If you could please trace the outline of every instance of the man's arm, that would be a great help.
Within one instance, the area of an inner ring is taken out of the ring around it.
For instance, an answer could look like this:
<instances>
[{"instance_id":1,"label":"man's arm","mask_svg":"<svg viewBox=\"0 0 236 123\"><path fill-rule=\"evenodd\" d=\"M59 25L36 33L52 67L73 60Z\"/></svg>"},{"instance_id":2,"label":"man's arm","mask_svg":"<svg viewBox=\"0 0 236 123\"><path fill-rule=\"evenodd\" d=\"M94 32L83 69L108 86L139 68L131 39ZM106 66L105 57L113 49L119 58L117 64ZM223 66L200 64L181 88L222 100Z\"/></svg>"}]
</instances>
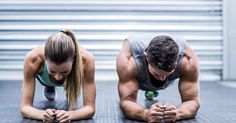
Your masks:
<instances>
[{"instance_id":1,"label":"man's arm","mask_svg":"<svg viewBox=\"0 0 236 123\"><path fill-rule=\"evenodd\" d=\"M177 120L184 119L192 118L192 117L196 116L198 110L200 106L199 91L199 78L198 80L199 72L199 68L198 59L194 52L193 52L189 46L186 46L186 50L185 57L183 57L183 58L180 70L181 74L179 85L179 91L181 96L182 104L177 107Z\"/></svg>"},{"instance_id":2,"label":"man's arm","mask_svg":"<svg viewBox=\"0 0 236 123\"><path fill-rule=\"evenodd\" d=\"M144 107L140 105L136 102L138 90L137 89L137 85L132 81L136 81L135 80L131 80L127 82L125 82L119 81L118 88L120 99L120 106L125 116L131 119L140 120L146 120L145 115L145 111Z\"/></svg>"},{"instance_id":3,"label":"man's arm","mask_svg":"<svg viewBox=\"0 0 236 123\"><path fill-rule=\"evenodd\" d=\"M135 62L131 54L131 52L127 41L124 41L124 43L121 50L118 55L116 61L117 72L119 77L118 89L120 100L120 107L122 110L124 115L129 118L131 119L140 120L145 120L145 111L144 107L140 105L136 102L138 90L138 83L135 77L137 72L136 69Z\"/></svg>"}]
</instances>

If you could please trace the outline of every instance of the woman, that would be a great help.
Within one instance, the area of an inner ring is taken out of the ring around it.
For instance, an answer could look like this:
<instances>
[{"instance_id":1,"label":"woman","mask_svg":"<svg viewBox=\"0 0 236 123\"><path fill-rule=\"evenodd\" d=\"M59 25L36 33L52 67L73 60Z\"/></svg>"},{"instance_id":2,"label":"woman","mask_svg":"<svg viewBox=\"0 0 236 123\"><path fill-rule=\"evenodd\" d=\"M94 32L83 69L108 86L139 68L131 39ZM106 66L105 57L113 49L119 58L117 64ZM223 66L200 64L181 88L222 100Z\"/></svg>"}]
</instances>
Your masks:
<instances>
[{"instance_id":1,"label":"woman","mask_svg":"<svg viewBox=\"0 0 236 123\"><path fill-rule=\"evenodd\" d=\"M95 110L95 104L96 90L94 78L95 70L95 62L93 56L87 51L83 48L77 44L77 41L74 33L70 30L63 30L63 31L56 33L49 37L47 43L43 46L34 49L27 54L24 63L24 77L22 89L22 98L20 110L23 116L32 119L42 120L45 122L51 122L55 121L62 122L69 122L72 120L76 120L85 119L93 117ZM53 100L55 97L55 86L64 86L65 93L67 98L68 106L69 111L50 109L43 110L37 109L33 107L33 101L35 89L36 82L35 78L41 82L45 87L44 94L45 92L45 97L49 100ZM84 106L76 111L75 109L77 100L80 94L82 88L83 94L83 98Z\"/></svg>"}]
</instances>

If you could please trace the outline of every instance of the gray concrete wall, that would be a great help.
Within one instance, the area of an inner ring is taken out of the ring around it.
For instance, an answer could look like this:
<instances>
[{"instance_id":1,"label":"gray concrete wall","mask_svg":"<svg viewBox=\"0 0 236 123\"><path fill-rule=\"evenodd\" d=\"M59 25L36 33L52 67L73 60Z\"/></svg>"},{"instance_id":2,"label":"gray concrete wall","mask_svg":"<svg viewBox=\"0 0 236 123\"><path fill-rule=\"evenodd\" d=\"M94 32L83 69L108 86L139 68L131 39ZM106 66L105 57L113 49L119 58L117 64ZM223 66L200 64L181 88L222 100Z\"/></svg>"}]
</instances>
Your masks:
<instances>
[{"instance_id":1,"label":"gray concrete wall","mask_svg":"<svg viewBox=\"0 0 236 123\"><path fill-rule=\"evenodd\" d=\"M224 26L223 24L224 30L224 64L223 79L226 80L236 80L236 0L223 0L224 2L223 7Z\"/></svg>"}]
</instances>

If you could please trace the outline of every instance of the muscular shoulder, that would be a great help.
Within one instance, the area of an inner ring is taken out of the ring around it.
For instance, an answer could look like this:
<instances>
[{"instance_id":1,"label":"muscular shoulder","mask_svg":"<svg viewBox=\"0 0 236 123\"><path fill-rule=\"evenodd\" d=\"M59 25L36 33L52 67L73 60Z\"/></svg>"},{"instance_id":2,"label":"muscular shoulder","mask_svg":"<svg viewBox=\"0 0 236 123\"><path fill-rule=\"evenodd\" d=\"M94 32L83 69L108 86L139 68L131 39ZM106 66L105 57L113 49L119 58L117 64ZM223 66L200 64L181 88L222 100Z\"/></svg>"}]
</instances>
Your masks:
<instances>
[{"instance_id":1,"label":"muscular shoulder","mask_svg":"<svg viewBox=\"0 0 236 123\"><path fill-rule=\"evenodd\" d=\"M121 49L117 57L116 62L116 67L119 78L122 81L127 81L131 79L134 79L135 78L137 73L137 69L136 64L132 55L128 42L125 40Z\"/></svg>"},{"instance_id":2,"label":"muscular shoulder","mask_svg":"<svg viewBox=\"0 0 236 123\"><path fill-rule=\"evenodd\" d=\"M83 63L85 67L88 66L90 66L94 64L95 62L95 60L93 54L89 52L84 48L80 46L80 51L82 58Z\"/></svg>"},{"instance_id":3,"label":"muscular shoulder","mask_svg":"<svg viewBox=\"0 0 236 123\"><path fill-rule=\"evenodd\" d=\"M184 56L183 57L182 62L180 67L181 77L185 78L189 80L196 81L198 79L199 71L199 65L198 58L197 56L191 48L187 45L186 44Z\"/></svg>"},{"instance_id":4,"label":"muscular shoulder","mask_svg":"<svg viewBox=\"0 0 236 123\"><path fill-rule=\"evenodd\" d=\"M89 52L84 48L81 46L80 47L80 51L82 58L84 69L84 73L85 77L90 76L92 76L94 74L95 68L95 60L93 54Z\"/></svg>"},{"instance_id":5,"label":"muscular shoulder","mask_svg":"<svg viewBox=\"0 0 236 123\"><path fill-rule=\"evenodd\" d=\"M94 82L95 70L95 60L93 55L81 46L80 45L80 50L79 48L82 57L84 72L84 77L85 81L83 82L87 83L90 82Z\"/></svg>"},{"instance_id":6,"label":"muscular shoulder","mask_svg":"<svg viewBox=\"0 0 236 123\"><path fill-rule=\"evenodd\" d=\"M27 71L35 74L37 73L40 67L44 61L45 57L44 59L44 51L42 46L38 47L32 50L26 54L24 62L24 72L28 72Z\"/></svg>"}]
</instances>

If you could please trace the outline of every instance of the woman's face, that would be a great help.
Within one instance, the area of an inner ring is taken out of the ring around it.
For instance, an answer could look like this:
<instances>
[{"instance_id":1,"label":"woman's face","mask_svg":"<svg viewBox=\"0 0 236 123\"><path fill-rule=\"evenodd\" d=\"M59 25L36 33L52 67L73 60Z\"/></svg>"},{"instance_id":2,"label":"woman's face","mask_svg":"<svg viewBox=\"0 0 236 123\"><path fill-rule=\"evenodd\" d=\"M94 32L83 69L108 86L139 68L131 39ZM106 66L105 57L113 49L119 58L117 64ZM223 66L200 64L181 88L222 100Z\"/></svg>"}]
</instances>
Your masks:
<instances>
[{"instance_id":1,"label":"woman's face","mask_svg":"<svg viewBox=\"0 0 236 123\"><path fill-rule=\"evenodd\" d=\"M50 79L55 82L58 83L63 83L68 75L70 74L72 67L73 61L70 59L67 60L67 61L61 64L56 64L53 62L49 60L47 60L47 67Z\"/></svg>"}]
</instances>

